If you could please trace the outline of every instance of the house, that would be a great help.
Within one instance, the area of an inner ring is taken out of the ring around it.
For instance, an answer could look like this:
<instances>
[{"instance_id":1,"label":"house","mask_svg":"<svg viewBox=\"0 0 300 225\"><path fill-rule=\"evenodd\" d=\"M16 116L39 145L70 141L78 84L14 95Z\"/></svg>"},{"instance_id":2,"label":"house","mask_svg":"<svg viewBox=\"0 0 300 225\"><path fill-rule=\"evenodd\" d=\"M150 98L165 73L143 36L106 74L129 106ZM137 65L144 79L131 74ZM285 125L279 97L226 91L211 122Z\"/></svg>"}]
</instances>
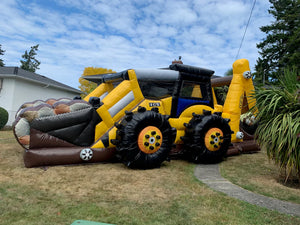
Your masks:
<instances>
[{"instance_id":1,"label":"house","mask_svg":"<svg viewBox=\"0 0 300 225\"><path fill-rule=\"evenodd\" d=\"M24 103L36 100L45 100L51 98L73 98L83 93L79 90L53 80L42 75L27 71L17 67L0 67L0 106L8 111L9 115L9 119L7 125L11 126L15 118L15 115L20 106Z\"/></svg>"}]
</instances>

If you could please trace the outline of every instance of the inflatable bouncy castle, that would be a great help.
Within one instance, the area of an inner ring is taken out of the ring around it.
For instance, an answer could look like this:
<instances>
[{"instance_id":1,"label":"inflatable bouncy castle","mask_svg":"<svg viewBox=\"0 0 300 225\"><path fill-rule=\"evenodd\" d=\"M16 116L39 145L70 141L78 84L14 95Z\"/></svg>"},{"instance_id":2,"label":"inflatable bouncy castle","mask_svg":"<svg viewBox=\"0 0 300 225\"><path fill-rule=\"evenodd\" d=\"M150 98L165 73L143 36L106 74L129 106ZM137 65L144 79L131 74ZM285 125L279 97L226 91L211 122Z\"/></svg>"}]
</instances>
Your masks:
<instances>
[{"instance_id":1,"label":"inflatable bouncy castle","mask_svg":"<svg viewBox=\"0 0 300 225\"><path fill-rule=\"evenodd\" d=\"M118 73L87 76L82 77L99 85L96 89L83 99L51 99L44 101L40 100L23 104L17 113L14 125L14 132L17 140L24 148L24 161L26 167L72 164L109 161L113 158L119 160L129 167L146 169L158 167L171 156L175 154L197 163L202 162L208 163L217 162L227 155L229 151L238 153L244 151L254 151L258 149L252 138L253 133L246 131L256 113L240 122L242 112L254 107L256 101L249 96L254 90L249 64L246 59L240 59L233 63L233 77L212 79L213 71L208 69L176 63L171 65L166 69L130 69ZM213 87L230 85L224 105L218 104Z\"/></svg>"}]
</instances>

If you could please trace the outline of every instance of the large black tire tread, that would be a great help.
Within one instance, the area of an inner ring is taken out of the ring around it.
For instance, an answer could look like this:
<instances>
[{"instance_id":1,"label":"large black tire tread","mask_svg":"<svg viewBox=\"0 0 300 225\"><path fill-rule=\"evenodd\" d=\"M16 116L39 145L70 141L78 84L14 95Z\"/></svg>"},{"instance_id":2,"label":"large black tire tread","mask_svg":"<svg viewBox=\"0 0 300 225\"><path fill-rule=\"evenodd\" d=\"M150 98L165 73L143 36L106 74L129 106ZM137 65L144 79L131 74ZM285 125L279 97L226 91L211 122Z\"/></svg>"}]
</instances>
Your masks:
<instances>
[{"instance_id":1,"label":"large black tire tread","mask_svg":"<svg viewBox=\"0 0 300 225\"><path fill-rule=\"evenodd\" d=\"M228 123L230 121L227 119L223 119L220 115L216 114L212 114L210 115L194 115L190 122L186 126L186 134L184 138L183 137L184 142L185 154L186 158L191 161L197 163L216 163L221 161L225 157L230 144L231 144L231 134L232 132ZM220 148L216 151L210 151L205 145L205 136L209 129L216 128L220 129L223 133L223 142Z\"/></svg>"},{"instance_id":2,"label":"large black tire tread","mask_svg":"<svg viewBox=\"0 0 300 225\"><path fill-rule=\"evenodd\" d=\"M127 114L121 123L117 125L117 139L116 143L117 157L127 166L131 168L144 169L150 169L160 167L163 161L164 161L168 158L176 133L170 125L168 121L168 117L161 114L156 110L150 111L146 111L145 108L141 108L138 112L131 113L127 113ZM140 150L138 143L138 136L141 131L148 126L155 126L161 131L163 138L160 148L155 152L151 154L148 154Z\"/></svg>"}]
</instances>

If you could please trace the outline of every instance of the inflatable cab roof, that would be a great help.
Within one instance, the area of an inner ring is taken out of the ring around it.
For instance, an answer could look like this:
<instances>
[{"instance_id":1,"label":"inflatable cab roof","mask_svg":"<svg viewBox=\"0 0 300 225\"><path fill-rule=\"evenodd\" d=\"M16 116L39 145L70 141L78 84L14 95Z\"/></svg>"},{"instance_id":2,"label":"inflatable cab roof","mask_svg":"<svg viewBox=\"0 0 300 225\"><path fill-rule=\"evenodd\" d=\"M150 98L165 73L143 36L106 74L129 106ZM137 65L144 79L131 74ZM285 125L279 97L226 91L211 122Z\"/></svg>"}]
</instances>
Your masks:
<instances>
[{"instance_id":1,"label":"inflatable cab roof","mask_svg":"<svg viewBox=\"0 0 300 225\"><path fill-rule=\"evenodd\" d=\"M196 80L202 79L206 80L211 77L215 71L207 69L188 65L180 64L173 64L168 67L170 68L160 69L132 69L134 70L138 80L161 81L175 81L179 79L179 76L183 77L188 76L190 80L192 75ZM86 76L82 77L87 80L98 84L110 82L114 82L128 79L128 70L116 73L101 74Z\"/></svg>"}]
</instances>

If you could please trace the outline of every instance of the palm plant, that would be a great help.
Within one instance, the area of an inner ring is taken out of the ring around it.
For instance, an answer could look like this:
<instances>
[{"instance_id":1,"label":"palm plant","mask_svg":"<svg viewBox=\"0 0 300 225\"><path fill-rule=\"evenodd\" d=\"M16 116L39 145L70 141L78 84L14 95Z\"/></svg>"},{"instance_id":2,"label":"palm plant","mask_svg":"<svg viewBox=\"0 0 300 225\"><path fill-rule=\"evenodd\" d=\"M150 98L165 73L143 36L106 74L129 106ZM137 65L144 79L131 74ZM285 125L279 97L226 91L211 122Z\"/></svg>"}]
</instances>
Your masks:
<instances>
[{"instance_id":1,"label":"palm plant","mask_svg":"<svg viewBox=\"0 0 300 225\"><path fill-rule=\"evenodd\" d=\"M226 86L219 87L215 87L214 89L216 97L218 104L223 105L224 105L227 95L229 87L228 85L224 85Z\"/></svg>"},{"instance_id":2,"label":"palm plant","mask_svg":"<svg viewBox=\"0 0 300 225\"><path fill-rule=\"evenodd\" d=\"M268 89L264 88L257 89L255 95L257 103L256 106L259 111L258 115L259 125L256 133L256 137L259 144L267 150L267 154L269 158L275 161L275 163L285 170L285 181L287 181L289 177L295 173L297 174L300 182L300 145L299 147L300 139L300 91L299 77L295 70L284 70L284 76L279 78L280 86L269 88Z\"/></svg>"}]
</instances>

